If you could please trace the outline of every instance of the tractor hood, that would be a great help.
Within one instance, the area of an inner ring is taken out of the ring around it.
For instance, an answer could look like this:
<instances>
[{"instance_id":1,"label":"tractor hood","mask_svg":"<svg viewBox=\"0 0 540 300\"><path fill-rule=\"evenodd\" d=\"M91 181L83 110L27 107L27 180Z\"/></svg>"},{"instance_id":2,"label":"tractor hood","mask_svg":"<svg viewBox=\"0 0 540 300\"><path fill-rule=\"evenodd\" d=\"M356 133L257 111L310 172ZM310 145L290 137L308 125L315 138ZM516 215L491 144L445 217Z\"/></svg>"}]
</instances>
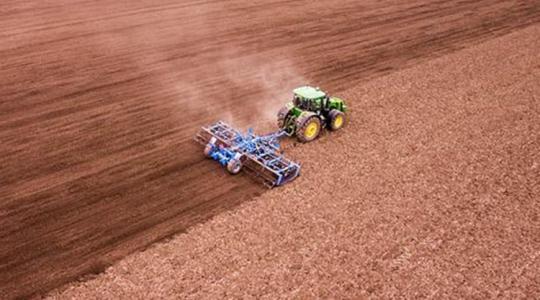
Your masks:
<instances>
[{"instance_id":1,"label":"tractor hood","mask_svg":"<svg viewBox=\"0 0 540 300\"><path fill-rule=\"evenodd\" d=\"M344 100L340 98L331 96L333 97L330 97L330 101L333 105L331 106L334 106L338 108L342 108L340 109L344 112L348 111L347 110L347 106L345 104Z\"/></svg>"}]
</instances>

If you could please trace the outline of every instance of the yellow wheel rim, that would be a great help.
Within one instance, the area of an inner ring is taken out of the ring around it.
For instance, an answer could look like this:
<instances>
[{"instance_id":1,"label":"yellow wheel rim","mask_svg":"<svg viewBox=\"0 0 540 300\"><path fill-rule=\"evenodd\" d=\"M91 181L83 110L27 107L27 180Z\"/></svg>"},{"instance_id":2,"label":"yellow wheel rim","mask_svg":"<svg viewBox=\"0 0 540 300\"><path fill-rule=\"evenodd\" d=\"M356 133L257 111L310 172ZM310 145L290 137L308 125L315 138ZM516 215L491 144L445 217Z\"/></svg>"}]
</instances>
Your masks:
<instances>
[{"instance_id":1,"label":"yellow wheel rim","mask_svg":"<svg viewBox=\"0 0 540 300\"><path fill-rule=\"evenodd\" d=\"M338 115L334 120L334 128L340 128L343 124L343 122L344 120L342 115Z\"/></svg>"},{"instance_id":2,"label":"yellow wheel rim","mask_svg":"<svg viewBox=\"0 0 540 300\"><path fill-rule=\"evenodd\" d=\"M315 123L314 121L309 124L308 125L305 130L305 137L309 139L314 138L318 132L319 126L316 122Z\"/></svg>"}]
</instances>

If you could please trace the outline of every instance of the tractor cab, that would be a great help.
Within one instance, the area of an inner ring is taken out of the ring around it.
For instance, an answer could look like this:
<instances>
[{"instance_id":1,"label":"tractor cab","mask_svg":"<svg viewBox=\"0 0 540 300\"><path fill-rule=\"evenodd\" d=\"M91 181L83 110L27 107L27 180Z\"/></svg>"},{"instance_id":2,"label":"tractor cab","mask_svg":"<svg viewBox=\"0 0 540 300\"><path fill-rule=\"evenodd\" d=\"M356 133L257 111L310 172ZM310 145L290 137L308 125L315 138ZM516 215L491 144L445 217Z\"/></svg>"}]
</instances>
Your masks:
<instances>
[{"instance_id":1,"label":"tractor cab","mask_svg":"<svg viewBox=\"0 0 540 300\"><path fill-rule=\"evenodd\" d=\"M318 88L308 86L304 86L293 90L293 104L300 109L308 111L320 111L324 109L327 105L328 101L328 96L322 91Z\"/></svg>"}]
</instances>

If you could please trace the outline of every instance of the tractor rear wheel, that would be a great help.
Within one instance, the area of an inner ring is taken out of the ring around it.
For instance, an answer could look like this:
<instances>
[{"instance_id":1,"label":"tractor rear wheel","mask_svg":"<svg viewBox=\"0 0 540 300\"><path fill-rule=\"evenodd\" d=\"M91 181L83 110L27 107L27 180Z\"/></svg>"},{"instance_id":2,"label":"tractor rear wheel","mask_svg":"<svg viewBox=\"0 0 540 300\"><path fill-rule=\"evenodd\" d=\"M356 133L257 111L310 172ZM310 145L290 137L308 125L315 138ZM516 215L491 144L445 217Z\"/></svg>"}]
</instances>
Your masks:
<instances>
[{"instance_id":1,"label":"tractor rear wheel","mask_svg":"<svg viewBox=\"0 0 540 300\"><path fill-rule=\"evenodd\" d=\"M238 159L231 159L227 164L227 171L231 174L235 175L239 173L241 171L242 167L242 162Z\"/></svg>"},{"instance_id":2,"label":"tractor rear wheel","mask_svg":"<svg viewBox=\"0 0 540 300\"><path fill-rule=\"evenodd\" d=\"M345 114L339 110L333 109L329 112L329 115L330 129L334 131L338 130L344 126L346 120L345 118Z\"/></svg>"},{"instance_id":3,"label":"tractor rear wheel","mask_svg":"<svg viewBox=\"0 0 540 300\"><path fill-rule=\"evenodd\" d=\"M280 129L283 129L285 126L285 122L289 114L291 109L287 106L283 106L278 112L277 117L277 124Z\"/></svg>"},{"instance_id":4,"label":"tractor rear wheel","mask_svg":"<svg viewBox=\"0 0 540 300\"><path fill-rule=\"evenodd\" d=\"M299 141L304 143L312 141L317 138L321 130L321 121L318 116L313 113L310 113L303 117L301 116L297 121L297 127L296 134Z\"/></svg>"}]
</instances>

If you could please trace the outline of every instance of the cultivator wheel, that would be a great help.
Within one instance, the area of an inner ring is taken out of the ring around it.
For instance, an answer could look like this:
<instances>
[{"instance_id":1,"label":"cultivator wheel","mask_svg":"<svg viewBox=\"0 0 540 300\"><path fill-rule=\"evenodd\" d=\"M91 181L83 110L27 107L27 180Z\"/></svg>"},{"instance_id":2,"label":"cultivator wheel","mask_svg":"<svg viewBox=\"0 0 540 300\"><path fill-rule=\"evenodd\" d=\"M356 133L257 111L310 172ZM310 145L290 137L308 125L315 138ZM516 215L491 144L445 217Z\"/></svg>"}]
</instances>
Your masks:
<instances>
[{"instance_id":1,"label":"cultivator wheel","mask_svg":"<svg viewBox=\"0 0 540 300\"><path fill-rule=\"evenodd\" d=\"M239 173L241 171L242 167L242 161L241 163L240 159L233 159L228 162L226 167L228 172L231 174L235 175Z\"/></svg>"},{"instance_id":2,"label":"cultivator wheel","mask_svg":"<svg viewBox=\"0 0 540 300\"><path fill-rule=\"evenodd\" d=\"M338 130L344 126L346 120L345 118L345 114L339 110L333 109L329 112L329 115L330 129L334 131Z\"/></svg>"},{"instance_id":3,"label":"cultivator wheel","mask_svg":"<svg viewBox=\"0 0 540 300\"><path fill-rule=\"evenodd\" d=\"M211 154L213 150L214 146L210 143L209 143L205 146L204 151L204 155L209 158L211 157Z\"/></svg>"}]
</instances>

